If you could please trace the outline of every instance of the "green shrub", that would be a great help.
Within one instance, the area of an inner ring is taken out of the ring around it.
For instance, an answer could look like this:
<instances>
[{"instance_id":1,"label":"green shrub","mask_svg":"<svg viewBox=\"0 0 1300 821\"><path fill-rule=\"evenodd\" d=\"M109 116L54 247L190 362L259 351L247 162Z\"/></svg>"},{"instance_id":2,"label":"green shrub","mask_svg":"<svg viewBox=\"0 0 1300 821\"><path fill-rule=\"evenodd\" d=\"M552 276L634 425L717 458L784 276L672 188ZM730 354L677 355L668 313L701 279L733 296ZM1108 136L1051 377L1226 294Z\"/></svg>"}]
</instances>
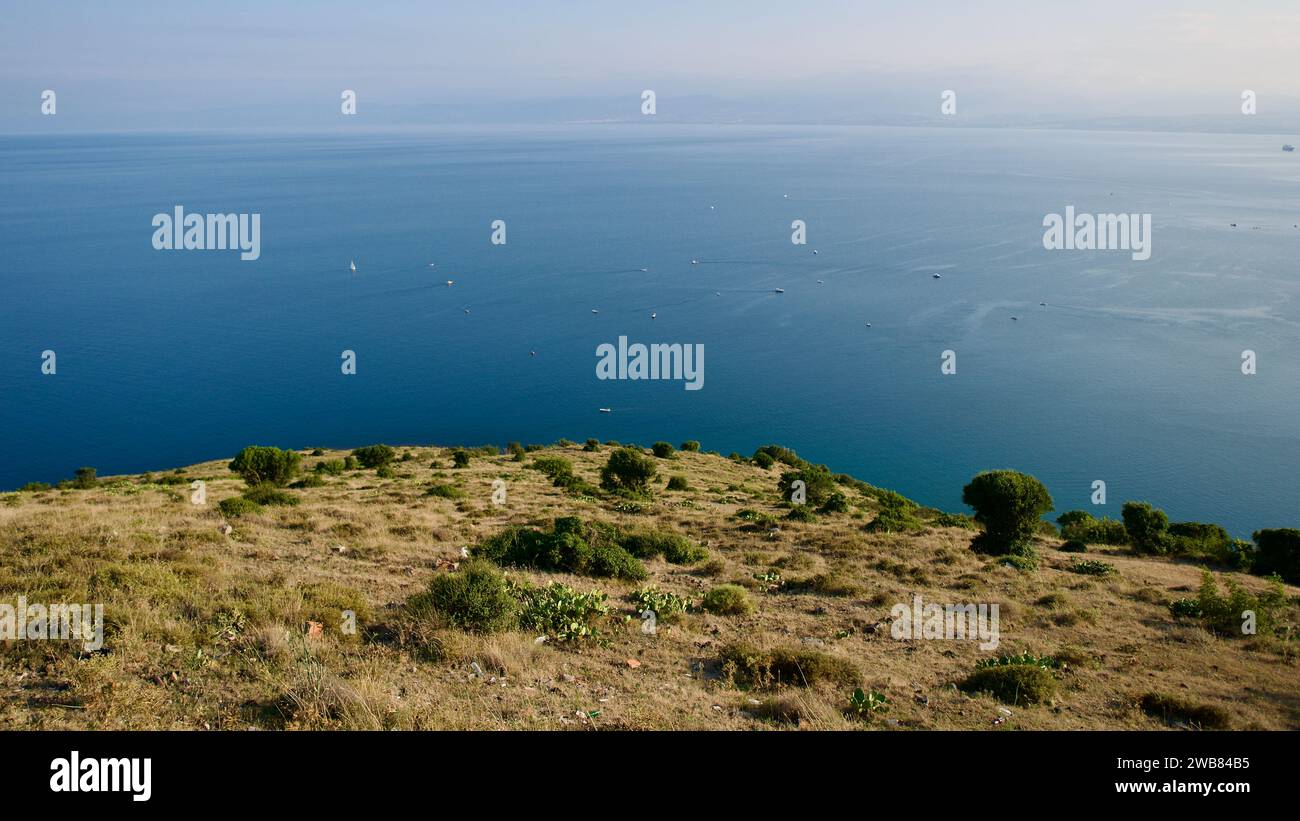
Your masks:
<instances>
[{"instance_id":1,"label":"green shrub","mask_svg":"<svg viewBox=\"0 0 1300 821\"><path fill-rule=\"evenodd\" d=\"M573 477L573 465L571 461L565 458L556 456L535 457L528 467L532 469L537 470L555 481L557 485L568 479Z\"/></svg>"},{"instance_id":2,"label":"green shrub","mask_svg":"<svg viewBox=\"0 0 1300 821\"><path fill-rule=\"evenodd\" d=\"M247 498L241 497L233 497L219 501L218 507L223 515L229 518L236 518L247 515L262 513L262 506Z\"/></svg>"},{"instance_id":3,"label":"green shrub","mask_svg":"<svg viewBox=\"0 0 1300 821\"><path fill-rule=\"evenodd\" d=\"M896 533L915 532L924 529L924 523L915 516L912 509L904 507L884 507L878 512L873 520L865 526L865 531L875 533Z\"/></svg>"},{"instance_id":4,"label":"green shrub","mask_svg":"<svg viewBox=\"0 0 1300 821\"><path fill-rule=\"evenodd\" d=\"M778 482L778 490L782 498L787 501L794 501L795 482L803 481L805 495L804 502L815 507L826 503L831 496L838 491L838 487L829 471L825 467L809 466L800 469L783 472Z\"/></svg>"},{"instance_id":5,"label":"green shrub","mask_svg":"<svg viewBox=\"0 0 1300 821\"><path fill-rule=\"evenodd\" d=\"M1122 507L1122 517L1124 526L1134 550L1139 553L1156 554L1164 554L1169 552L1172 546L1172 540L1167 532L1168 518L1163 511L1152 507L1149 503L1128 501Z\"/></svg>"},{"instance_id":6,"label":"green shrub","mask_svg":"<svg viewBox=\"0 0 1300 821\"><path fill-rule=\"evenodd\" d=\"M576 516L556 519L551 533L515 525L480 542L472 550L473 554L501 564L571 572L580 575L638 580L645 578L646 572L640 561L617 543L617 535L613 528L597 524L585 525Z\"/></svg>"},{"instance_id":7,"label":"green shrub","mask_svg":"<svg viewBox=\"0 0 1300 821\"><path fill-rule=\"evenodd\" d=\"M396 453L394 449L386 445L378 444L355 449L350 453L362 467L372 469L387 465L395 459Z\"/></svg>"},{"instance_id":8,"label":"green shrub","mask_svg":"<svg viewBox=\"0 0 1300 821\"><path fill-rule=\"evenodd\" d=\"M753 463L764 470L769 469L774 465L776 460L768 453L760 451L755 453L752 459Z\"/></svg>"},{"instance_id":9,"label":"green shrub","mask_svg":"<svg viewBox=\"0 0 1300 821\"><path fill-rule=\"evenodd\" d=\"M1258 594L1252 593L1230 578L1224 580L1228 595L1221 594L1213 574L1208 570L1202 570L1202 582L1195 600L1182 599L1171 604L1170 608L1174 615L1194 615L1199 617L1207 628L1219 635L1242 636L1247 622L1245 615L1248 611L1254 614L1254 629L1256 634L1270 635L1277 624L1278 611L1286 605L1286 594L1279 577L1272 577L1268 591Z\"/></svg>"},{"instance_id":10,"label":"green shrub","mask_svg":"<svg viewBox=\"0 0 1300 821\"><path fill-rule=\"evenodd\" d=\"M973 540L972 547L978 551L995 555L1017 554L1030 556L1033 552L1032 541L1041 515L1053 509L1053 501L1045 487L1033 476L1009 470L998 470L978 474L963 490L963 502L975 510L974 519L986 529Z\"/></svg>"},{"instance_id":11,"label":"green shrub","mask_svg":"<svg viewBox=\"0 0 1300 821\"><path fill-rule=\"evenodd\" d=\"M957 527L974 531L979 529L979 526L970 515L942 512L931 521L932 525L936 527Z\"/></svg>"},{"instance_id":12,"label":"green shrub","mask_svg":"<svg viewBox=\"0 0 1300 821\"><path fill-rule=\"evenodd\" d=\"M99 484L96 469L92 467L82 467L75 470L71 486L76 489L90 489L95 487Z\"/></svg>"},{"instance_id":13,"label":"green shrub","mask_svg":"<svg viewBox=\"0 0 1300 821\"><path fill-rule=\"evenodd\" d=\"M644 559L652 558L660 555L671 564L685 565L694 564L706 558L708 552L680 534L668 531L644 529L636 529L626 532L620 532L616 537L620 546L633 556Z\"/></svg>"},{"instance_id":14,"label":"green shrub","mask_svg":"<svg viewBox=\"0 0 1300 821\"><path fill-rule=\"evenodd\" d=\"M600 445L599 440L592 438L588 438L583 445L583 452L598 452Z\"/></svg>"},{"instance_id":15,"label":"green shrub","mask_svg":"<svg viewBox=\"0 0 1300 821\"><path fill-rule=\"evenodd\" d=\"M289 487L299 489L320 487L326 485L325 481L319 474L313 473L305 476L301 479L291 484Z\"/></svg>"},{"instance_id":16,"label":"green shrub","mask_svg":"<svg viewBox=\"0 0 1300 821\"><path fill-rule=\"evenodd\" d=\"M755 687L762 688L784 685L804 687L822 684L845 688L857 686L860 682L860 673L852 663L845 659L812 649L777 648L764 650L743 641L724 646L719 655L724 676L737 686L746 689Z\"/></svg>"},{"instance_id":17,"label":"green shrub","mask_svg":"<svg viewBox=\"0 0 1300 821\"><path fill-rule=\"evenodd\" d=\"M1204 559L1212 562L1229 563L1229 558L1234 540L1224 528L1216 524L1196 522L1179 522L1168 525L1168 531L1172 544L1171 552L1181 556Z\"/></svg>"},{"instance_id":18,"label":"green shrub","mask_svg":"<svg viewBox=\"0 0 1300 821\"><path fill-rule=\"evenodd\" d=\"M653 444L651 450L656 457L666 459L673 458L675 450L671 444L663 441L658 441Z\"/></svg>"},{"instance_id":19,"label":"green shrub","mask_svg":"<svg viewBox=\"0 0 1300 821\"><path fill-rule=\"evenodd\" d=\"M649 483L658 473L653 461L636 448L626 447L613 450L601 473L601 486L608 490L622 490L640 493L645 492Z\"/></svg>"},{"instance_id":20,"label":"green shrub","mask_svg":"<svg viewBox=\"0 0 1300 821\"><path fill-rule=\"evenodd\" d=\"M40 492L50 490L52 486L48 483L40 482L29 482L19 488L19 492Z\"/></svg>"},{"instance_id":21,"label":"green shrub","mask_svg":"<svg viewBox=\"0 0 1300 821\"><path fill-rule=\"evenodd\" d=\"M1076 540L1067 540L1060 548L1061 552L1076 553L1083 553L1087 551L1087 546L1084 542Z\"/></svg>"},{"instance_id":22,"label":"green shrub","mask_svg":"<svg viewBox=\"0 0 1300 821\"><path fill-rule=\"evenodd\" d=\"M396 477L396 471L389 465L385 464L380 466L376 469L376 477L384 479L391 479Z\"/></svg>"},{"instance_id":23,"label":"green shrub","mask_svg":"<svg viewBox=\"0 0 1300 821\"><path fill-rule=\"evenodd\" d=\"M310 455L315 456L320 456L324 455L325 451L320 448L313 448Z\"/></svg>"},{"instance_id":24,"label":"green shrub","mask_svg":"<svg viewBox=\"0 0 1300 821\"><path fill-rule=\"evenodd\" d=\"M1229 714L1224 710L1216 706L1199 704L1183 699L1152 692L1142 696L1139 703L1143 712L1170 725L1185 724L1199 729L1216 730L1228 729L1231 723Z\"/></svg>"},{"instance_id":25,"label":"green shrub","mask_svg":"<svg viewBox=\"0 0 1300 821\"><path fill-rule=\"evenodd\" d=\"M688 452L699 452L701 447L700 442L693 440L687 440L680 445L680 450Z\"/></svg>"},{"instance_id":26,"label":"green shrub","mask_svg":"<svg viewBox=\"0 0 1300 821\"><path fill-rule=\"evenodd\" d=\"M1049 702L1055 694L1057 687L1057 680L1051 671L1038 664L1009 664L979 668L958 685L966 693L989 693L999 700L1012 705L1028 705Z\"/></svg>"},{"instance_id":27,"label":"green shrub","mask_svg":"<svg viewBox=\"0 0 1300 821\"><path fill-rule=\"evenodd\" d=\"M666 488L669 491L686 491L690 489L687 477L680 475L674 475L669 478Z\"/></svg>"},{"instance_id":28,"label":"green shrub","mask_svg":"<svg viewBox=\"0 0 1300 821\"><path fill-rule=\"evenodd\" d=\"M555 642L568 642L596 638L599 633L593 622L609 613L609 608L606 603L607 594L598 591L581 592L559 582L554 582L546 586L521 588L517 592L521 602L520 624L527 629L543 632Z\"/></svg>"},{"instance_id":29,"label":"green shrub","mask_svg":"<svg viewBox=\"0 0 1300 821\"><path fill-rule=\"evenodd\" d=\"M425 491L424 495L455 500L462 499L466 497L465 491L454 485L441 483L437 483L429 486Z\"/></svg>"},{"instance_id":30,"label":"green shrub","mask_svg":"<svg viewBox=\"0 0 1300 821\"><path fill-rule=\"evenodd\" d=\"M241 450L229 464L228 468L239 475L251 486L266 484L281 486L288 484L299 469L300 455L294 451L262 446L249 446Z\"/></svg>"},{"instance_id":31,"label":"green shrub","mask_svg":"<svg viewBox=\"0 0 1300 821\"><path fill-rule=\"evenodd\" d=\"M352 454L344 457L344 470L356 470L358 467L358 460Z\"/></svg>"},{"instance_id":32,"label":"green shrub","mask_svg":"<svg viewBox=\"0 0 1300 821\"><path fill-rule=\"evenodd\" d=\"M797 456L794 451L779 445L764 445L755 451L754 458L755 463L760 461L760 454L764 455L775 462L781 462L795 468L803 468L809 466L808 462Z\"/></svg>"},{"instance_id":33,"label":"green shrub","mask_svg":"<svg viewBox=\"0 0 1300 821\"><path fill-rule=\"evenodd\" d=\"M806 522L815 521L817 517L813 509L807 505L799 504L793 506L787 514L786 518L793 521Z\"/></svg>"},{"instance_id":34,"label":"green shrub","mask_svg":"<svg viewBox=\"0 0 1300 821\"><path fill-rule=\"evenodd\" d=\"M833 492L823 501L818 510L823 513L846 513L850 508L847 496L838 490Z\"/></svg>"},{"instance_id":35,"label":"green shrub","mask_svg":"<svg viewBox=\"0 0 1300 821\"><path fill-rule=\"evenodd\" d=\"M730 584L725 584L713 588L704 595L701 606L704 610L719 615L747 615L753 611L753 605L746 590L738 585Z\"/></svg>"},{"instance_id":36,"label":"green shrub","mask_svg":"<svg viewBox=\"0 0 1300 821\"><path fill-rule=\"evenodd\" d=\"M469 451L462 448L456 448L452 453L453 467L457 469L465 468L469 466L471 459L471 455Z\"/></svg>"},{"instance_id":37,"label":"green shrub","mask_svg":"<svg viewBox=\"0 0 1300 821\"><path fill-rule=\"evenodd\" d=\"M1276 574L1289 583L1300 584L1300 530L1287 528L1285 529L1262 529L1254 532L1252 536L1256 545L1252 572L1258 575Z\"/></svg>"},{"instance_id":38,"label":"green shrub","mask_svg":"<svg viewBox=\"0 0 1300 821\"><path fill-rule=\"evenodd\" d=\"M484 633L510 629L517 623L518 603L508 588L505 578L491 563L483 561L467 561L454 573L439 573L432 581L427 592L414 597L409 605L418 615L427 609L441 618L448 625L473 632Z\"/></svg>"},{"instance_id":39,"label":"green shrub","mask_svg":"<svg viewBox=\"0 0 1300 821\"><path fill-rule=\"evenodd\" d=\"M1023 572L1030 572L1038 569L1038 560L1036 554L1032 553L1005 554L999 558L999 563L1014 568Z\"/></svg>"},{"instance_id":40,"label":"green shrub","mask_svg":"<svg viewBox=\"0 0 1300 821\"><path fill-rule=\"evenodd\" d=\"M1117 574L1118 570L1114 565L1100 560L1076 560L1068 569L1072 572L1087 575L1106 577Z\"/></svg>"},{"instance_id":41,"label":"green shrub","mask_svg":"<svg viewBox=\"0 0 1300 821\"><path fill-rule=\"evenodd\" d=\"M511 460L517 462L521 462L525 460L525 456L527 452L523 446L517 442L510 442L506 447L507 453L511 456Z\"/></svg>"},{"instance_id":42,"label":"green shrub","mask_svg":"<svg viewBox=\"0 0 1300 821\"><path fill-rule=\"evenodd\" d=\"M345 469L345 463L343 460L335 459L321 462L316 464L314 468L315 472L320 473L325 473L336 476L341 475Z\"/></svg>"},{"instance_id":43,"label":"green shrub","mask_svg":"<svg viewBox=\"0 0 1300 821\"><path fill-rule=\"evenodd\" d=\"M259 505L272 505L295 506L300 503L299 497L270 483L262 483L247 489L243 495L247 499Z\"/></svg>"}]
</instances>

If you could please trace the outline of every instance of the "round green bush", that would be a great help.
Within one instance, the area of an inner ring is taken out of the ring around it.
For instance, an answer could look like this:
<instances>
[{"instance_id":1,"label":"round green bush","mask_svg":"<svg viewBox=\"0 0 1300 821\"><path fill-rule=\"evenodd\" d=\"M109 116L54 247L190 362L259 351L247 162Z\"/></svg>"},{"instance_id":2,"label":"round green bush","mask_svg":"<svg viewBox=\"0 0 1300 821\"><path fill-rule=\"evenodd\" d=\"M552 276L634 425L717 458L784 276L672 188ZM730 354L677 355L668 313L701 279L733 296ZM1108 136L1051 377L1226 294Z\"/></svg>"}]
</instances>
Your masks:
<instances>
[{"instance_id":1,"label":"round green bush","mask_svg":"<svg viewBox=\"0 0 1300 821\"><path fill-rule=\"evenodd\" d=\"M701 605L706 611L719 615L745 615L753 612L753 605L746 590L738 585L730 584L724 584L711 589L704 595Z\"/></svg>"},{"instance_id":2,"label":"round green bush","mask_svg":"<svg viewBox=\"0 0 1300 821\"><path fill-rule=\"evenodd\" d=\"M1145 502L1135 502L1131 501L1124 504L1122 510L1122 519L1126 531L1135 551L1139 553L1163 554L1169 552L1172 541L1168 532L1169 521L1167 515L1162 511Z\"/></svg>"},{"instance_id":3,"label":"round green bush","mask_svg":"<svg viewBox=\"0 0 1300 821\"><path fill-rule=\"evenodd\" d=\"M353 449L352 455L363 468L377 468L387 465L395 459L396 453L394 449L386 445L379 444Z\"/></svg>"},{"instance_id":4,"label":"round green bush","mask_svg":"<svg viewBox=\"0 0 1300 821\"><path fill-rule=\"evenodd\" d=\"M223 515L230 518L237 518L246 515L256 514L262 512L262 506L251 500L243 497L232 497L218 502L218 507Z\"/></svg>"},{"instance_id":5,"label":"round green bush","mask_svg":"<svg viewBox=\"0 0 1300 821\"><path fill-rule=\"evenodd\" d=\"M463 468L468 467L470 463L471 455L467 450L461 449L455 449L452 453L453 464L454 468Z\"/></svg>"},{"instance_id":6,"label":"round green bush","mask_svg":"<svg viewBox=\"0 0 1300 821\"><path fill-rule=\"evenodd\" d=\"M1083 553L1087 551L1087 546L1084 542L1076 540L1068 540L1062 545L1060 549L1063 552L1074 553Z\"/></svg>"},{"instance_id":7,"label":"round green bush","mask_svg":"<svg viewBox=\"0 0 1300 821\"><path fill-rule=\"evenodd\" d=\"M509 591L504 577L494 565L485 561L472 560L462 564L458 571L439 575L434 578L426 594L415 602L417 608L425 605L449 625L473 632L485 633L510 629L517 621L518 603Z\"/></svg>"},{"instance_id":8,"label":"round green bush","mask_svg":"<svg viewBox=\"0 0 1300 821\"><path fill-rule=\"evenodd\" d=\"M301 457L298 452L263 446L249 446L241 450L229 464L228 468L239 475L250 485L268 484L282 486L288 483L298 471Z\"/></svg>"},{"instance_id":9,"label":"round green bush","mask_svg":"<svg viewBox=\"0 0 1300 821\"><path fill-rule=\"evenodd\" d=\"M611 453L606 464L601 471L601 485L608 490L624 490L643 493L657 474L657 469L652 459L648 458L638 448L624 447L615 450Z\"/></svg>"},{"instance_id":10,"label":"round green bush","mask_svg":"<svg viewBox=\"0 0 1300 821\"><path fill-rule=\"evenodd\" d=\"M700 442L693 440L687 440L680 445L680 450L688 452L698 452L701 447Z\"/></svg>"},{"instance_id":11,"label":"round green bush","mask_svg":"<svg viewBox=\"0 0 1300 821\"><path fill-rule=\"evenodd\" d=\"M675 451L674 447L669 442L659 441L653 444L651 449L654 455L659 458L672 458Z\"/></svg>"},{"instance_id":12,"label":"round green bush","mask_svg":"<svg viewBox=\"0 0 1300 821\"><path fill-rule=\"evenodd\" d=\"M1011 664L983 668L978 670L959 685L962 690L969 693L989 693L999 700L1012 705L1026 705L1043 703L1051 700L1057 689L1057 680L1049 670L1034 664Z\"/></svg>"},{"instance_id":13,"label":"round green bush","mask_svg":"<svg viewBox=\"0 0 1300 821\"><path fill-rule=\"evenodd\" d=\"M684 491L689 490L689 483L686 476L679 475L674 475L669 478L666 489L670 491Z\"/></svg>"},{"instance_id":14,"label":"round green bush","mask_svg":"<svg viewBox=\"0 0 1300 821\"><path fill-rule=\"evenodd\" d=\"M1044 486L1033 476L1011 470L998 470L978 474L963 490L963 502L975 510L974 519L985 526L985 532L975 537L972 545L977 551L995 555L1018 554L1029 555L1032 551L1032 540L1038 528L1039 517L1053 509L1053 500Z\"/></svg>"}]
</instances>

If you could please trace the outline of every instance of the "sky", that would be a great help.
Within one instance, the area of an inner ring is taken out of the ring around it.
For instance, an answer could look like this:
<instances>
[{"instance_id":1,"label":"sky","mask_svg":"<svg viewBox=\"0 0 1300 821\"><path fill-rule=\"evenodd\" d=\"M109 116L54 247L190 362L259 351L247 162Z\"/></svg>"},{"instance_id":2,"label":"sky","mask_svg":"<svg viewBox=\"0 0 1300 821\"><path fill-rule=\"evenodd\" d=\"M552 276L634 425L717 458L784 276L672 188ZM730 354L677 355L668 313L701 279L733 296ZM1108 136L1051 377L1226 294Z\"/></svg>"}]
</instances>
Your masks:
<instances>
[{"instance_id":1,"label":"sky","mask_svg":"<svg viewBox=\"0 0 1300 821\"><path fill-rule=\"evenodd\" d=\"M1300 124L1300 3L1290 0L1023 2L980 0L877 2L870 0L579 2L463 2L224 0L220 3L46 0L35 4L3 0L0 30L0 131L311 127L338 121L341 90L356 90L359 116L377 124L437 121L551 121L636 119L642 89L654 89L663 120L778 122L909 122L937 115L941 91L956 90L959 116L967 124L1055 123L1161 117L1179 127L1231 130ZM47 88L58 93L58 119L40 116L40 94ZM1258 119L1242 118L1240 96L1246 88L1257 93Z\"/></svg>"}]
</instances>

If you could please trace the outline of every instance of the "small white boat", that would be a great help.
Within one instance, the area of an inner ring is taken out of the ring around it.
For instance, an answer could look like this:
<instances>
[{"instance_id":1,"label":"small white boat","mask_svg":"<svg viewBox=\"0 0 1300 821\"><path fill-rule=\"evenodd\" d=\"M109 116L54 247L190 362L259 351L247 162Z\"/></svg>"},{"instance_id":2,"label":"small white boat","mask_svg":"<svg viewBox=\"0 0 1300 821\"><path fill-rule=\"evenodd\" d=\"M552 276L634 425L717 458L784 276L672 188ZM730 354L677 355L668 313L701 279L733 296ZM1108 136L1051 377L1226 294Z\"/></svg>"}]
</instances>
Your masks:
<instances>
[{"instance_id":1,"label":"small white boat","mask_svg":"<svg viewBox=\"0 0 1300 821\"><path fill-rule=\"evenodd\" d=\"M871 323L866 323L866 327L870 328L871 327L872 327Z\"/></svg>"},{"instance_id":2,"label":"small white boat","mask_svg":"<svg viewBox=\"0 0 1300 821\"><path fill-rule=\"evenodd\" d=\"M536 357L536 351L534 350L530 350L530 356Z\"/></svg>"},{"instance_id":3,"label":"small white boat","mask_svg":"<svg viewBox=\"0 0 1300 821\"><path fill-rule=\"evenodd\" d=\"M1045 306L1048 304L1045 302L1039 302L1040 306Z\"/></svg>"},{"instance_id":4,"label":"small white boat","mask_svg":"<svg viewBox=\"0 0 1300 821\"><path fill-rule=\"evenodd\" d=\"M358 270L356 266L355 261L351 261L350 265L350 269L352 273L354 273Z\"/></svg>"},{"instance_id":5,"label":"small white boat","mask_svg":"<svg viewBox=\"0 0 1300 821\"><path fill-rule=\"evenodd\" d=\"M454 285L454 280L447 280L446 283L447 286L450 287Z\"/></svg>"},{"instance_id":6,"label":"small white boat","mask_svg":"<svg viewBox=\"0 0 1300 821\"><path fill-rule=\"evenodd\" d=\"M612 413L612 408L599 408L599 412L604 413Z\"/></svg>"},{"instance_id":7,"label":"small white boat","mask_svg":"<svg viewBox=\"0 0 1300 821\"><path fill-rule=\"evenodd\" d=\"M1018 317L1016 316L1012 316L1011 319L1013 321L1018 321Z\"/></svg>"},{"instance_id":8,"label":"small white boat","mask_svg":"<svg viewBox=\"0 0 1300 821\"><path fill-rule=\"evenodd\" d=\"M465 314L470 314L470 310L469 308L465 308L463 309Z\"/></svg>"},{"instance_id":9,"label":"small white boat","mask_svg":"<svg viewBox=\"0 0 1300 821\"><path fill-rule=\"evenodd\" d=\"M692 259L691 264L696 265L700 264L698 263L700 262L696 259Z\"/></svg>"},{"instance_id":10,"label":"small white boat","mask_svg":"<svg viewBox=\"0 0 1300 821\"><path fill-rule=\"evenodd\" d=\"M638 270L641 272L648 272L648 268L643 267Z\"/></svg>"},{"instance_id":11,"label":"small white boat","mask_svg":"<svg viewBox=\"0 0 1300 821\"><path fill-rule=\"evenodd\" d=\"M938 280L936 279L941 279L941 275L938 273L934 273L933 275L932 273L932 278Z\"/></svg>"},{"instance_id":12,"label":"small white boat","mask_svg":"<svg viewBox=\"0 0 1300 821\"><path fill-rule=\"evenodd\" d=\"M818 255L819 253L820 252L816 249L815 249L812 251L813 255Z\"/></svg>"},{"instance_id":13,"label":"small white boat","mask_svg":"<svg viewBox=\"0 0 1300 821\"><path fill-rule=\"evenodd\" d=\"M598 309L591 309L591 313L593 314L597 314L599 313Z\"/></svg>"},{"instance_id":14,"label":"small white boat","mask_svg":"<svg viewBox=\"0 0 1300 821\"><path fill-rule=\"evenodd\" d=\"M651 319L653 320L657 318L657 313L652 313L651 315Z\"/></svg>"},{"instance_id":15,"label":"small white boat","mask_svg":"<svg viewBox=\"0 0 1300 821\"><path fill-rule=\"evenodd\" d=\"M778 294L782 294L785 293L785 290L781 288L776 288L775 287L774 292Z\"/></svg>"},{"instance_id":16,"label":"small white boat","mask_svg":"<svg viewBox=\"0 0 1300 821\"><path fill-rule=\"evenodd\" d=\"M824 281L820 279L818 279L817 282L817 284L824 284Z\"/></svg>"}]
</instances>

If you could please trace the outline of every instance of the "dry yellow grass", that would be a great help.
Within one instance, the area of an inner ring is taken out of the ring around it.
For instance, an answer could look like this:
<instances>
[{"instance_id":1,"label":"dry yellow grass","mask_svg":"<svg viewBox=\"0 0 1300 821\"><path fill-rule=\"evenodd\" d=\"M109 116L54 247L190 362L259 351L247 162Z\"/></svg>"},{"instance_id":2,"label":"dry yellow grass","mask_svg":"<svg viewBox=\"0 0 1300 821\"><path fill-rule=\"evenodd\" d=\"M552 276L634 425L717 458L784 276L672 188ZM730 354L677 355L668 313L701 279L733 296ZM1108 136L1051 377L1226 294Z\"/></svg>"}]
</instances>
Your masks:
<instances>
[{"instance_id":1,"label":"dry yellow grass","mask_svg":"<svg viewBox=\"0 0 1300 821\"><path fill-rule=\"evenodd\" d=\"M1000 654L1032 650L1069 660L1054 704L1015 708L999 728L1146 729L1162 726L1135 706L1142 694L1157 691L1226 710L1234 728L1300 728L1300 673L1292 643L1273 638L1222 638L1171 616L1166 603L1198 587L1200 570L1190 564L1107 553L1119 574L1103 579L1069 572L1074 556L1042 540L1040 569L1026 574L971 552L969 530L935 527L915 535L870 534L873 499L851 490L852 511L802 523L781 519L778 532L746 529L733 515L744 507L783 517L775 487L779 472L700 453L681 453L661 466L656 497L643 513L619 513L613 500L575 497L508 456L476 456L466 469L452 469L448 448L412 447L389 480L368 469L326 479L326 486L291 491L302 503L228 521L216 504L246 489L222 460L192 466L168 475L207 482L207 505L191 505L187 484L159 485L134 476L109 479L95 489L5 494L0 502L0 601L104 603L108 634L103 652L87 653L71 642L11 641L0 644L0 727L24 729L132 728L275 728L520 729L989 728L1002 713L990 696L966 696L954 688L988 654L969 641L896 641L889 636L889 609L917 594L936 603L998 602L1002 617ZM536 643L533 632L479 636L433 627L422 638L442 645L437 655L398 629L400 605L476 541L511 524L544 524L560 515L676 530L706 547L711 560L693 568L648 560L649 583L696 600L718 583L748 586L757 608L747 617L693 613L646 636L627 597L639 584L512 569L515 576L608 591L613 611L599 641L576 646ZM730 684L717 662L720 648L736 639L767 647L814 648L852 662L865 688L887 695L891 708L867 722L845 714L851 690L829 685L745 692ZM544 452L571 459L579 476L593 483L609 451L557 445ZM770 590L754 576L771 572L796 582L823 574L822 592L788 585ZM457 484L467 493L459 501L424 495L430 482ZM355 610L363 628L356 636L341 631L341 610ZM668 473L688 476L690 491L663 492ZM492 482L506 481L507 504L492 504ZM304 635L308 620L323 624L323 636ZM1262 589L1263 580L1235 575L1247 588ZM303 456L305 466L346 455ZM1285 619L1295 622L1294 587Z\"/></svg>"}]
</instances>

